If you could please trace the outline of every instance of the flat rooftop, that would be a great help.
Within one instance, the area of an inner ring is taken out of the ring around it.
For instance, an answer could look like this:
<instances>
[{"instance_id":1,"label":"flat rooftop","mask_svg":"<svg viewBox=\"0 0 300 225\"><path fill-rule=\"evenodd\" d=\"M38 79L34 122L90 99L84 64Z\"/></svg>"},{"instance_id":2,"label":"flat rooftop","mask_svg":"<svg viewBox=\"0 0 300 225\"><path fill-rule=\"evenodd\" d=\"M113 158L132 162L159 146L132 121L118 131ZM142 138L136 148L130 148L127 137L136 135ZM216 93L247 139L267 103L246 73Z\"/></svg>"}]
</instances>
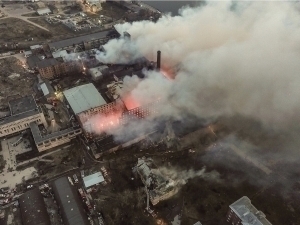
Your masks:
<instances>
[{"instance_id":1,"label":"flat rooftop","mask_svg":"<svg viewBox=\"0 0 300 225\"><path fill-rule=\"evenodd\" d=\"M37 107L37 105L34 98L30 95L31 96L27 96L12 100L8 102L11 112L11 114L14 115L30 111L35 110Z\"/></svg>"},{"instance_id":2,"label":"flat rooftop","mask_svg":"<svg viewBox=\"0 0 300 225\"><path fill-rule=\"evenodd\" d=\"M70 106L75 114L78 114L87 110L101 106L106 104L106 102L96 88L92 83L91 83L79 86L70 89L63 92L65 97L70 105Z\"/></svg>"},{"instance_id":3,"label":"flat rooftop","mask_svg":"<svg viewBox=\"0 0 300 225\"><path fill-rule=\"evenodd\" d=\"M36 62L36 66L39 68L45 68L51 66L52 66L60 64L60 62L53 58L48 58L50 59L46 59Z\"/></svg>"},{"instance_id":4,"label":"flat rooftop","mask_svg":"<svg viewBox=\"0 0 300 225\"><path fill-rule=\"evenodd\" d=\"M79 44L83 42L89 42L89 41L101 39L107 37L111 31L112 30L107 30L109 31L104 31L90 34L82 36L72 38L59 41L53 42L48 44L50 48L58 49L66 47L71 46L74 44Z\"/></svg>"},{"instance_id":5,"label":"flat rooftop","mask_svg":"<svg viewBox=\"0 0 300 225\"><path fill-rule=\"evenodd\" d=\"M35 143L38 144L45 141L50 140L54 138L62 137L63 136L76 131L77 133L81 133L81 128L77 127L79 128L72 127L59 131L51 133L52 134L47 134L43 136L42 135L38 126L36 122L32 122L28 125L30 125L30 129L32 133Z\"/></svg>"},{"instance_id":6,"label":"flat rooftop","mask_svg":"<svg viewBox=\"0 0 300 225\"><path fill-rule=\"evenodd\" d=\"M6 124L20 120L28 117L36 115L40 113L42 113L42 111L41 110L37 108L37 109L14 115L7 117L1 120L0 119L0 124L1 126Z\"/></svg>"},{"instance_id":7,"label":"flat rooftop","mask_svg":"<svg viewBox=\"0 0 300 225\"><path fill-rule=\"evenodd\" d=\"M22 195L21 195L19 199L20 207L22 218L22 223L25 225L39 224L40 225L50 225L50 219L44 202L43 197L38 188L36 188L26 192Z\"/></svg>"},{"instance_id":8,"label":"flat rooftop","mask_svg":"<svg viewBox=\"0 0 300 225\"><path fill-rule=\"evenodd\" d=\"M242 224L261 225L272 225L265 217L265 216L262 212L257 210L251 203L251 201L248 197L244 196L229 206L242 221Z\"/></svg>"},{"instance_id":9,"label":"flat rooftop","mask_svg":"<svg viewBox=\"0 0 300 225\"><path fill-rule=\"evenodd\" d=\"M66 176L58 179L53 182L53 190L55 197L56 200L60 207L60 209L63 221L65 225L88 225L90 224L88 220L87 215L84 211L82 201L73 186L71 186Z\"/></svg>"},{"instance_id":10,"label":"flat rooftop","mask_svg":"<svg viewBox=\"0 0 300 225\"><path fill-rule=\"evenodd\" d=\"M86 188L87 188L100 183L104 181L104 178L102 174L100 173L102 172L99 172L92 174L83 178L84 184Z\"/></svg>"}]
</instances>

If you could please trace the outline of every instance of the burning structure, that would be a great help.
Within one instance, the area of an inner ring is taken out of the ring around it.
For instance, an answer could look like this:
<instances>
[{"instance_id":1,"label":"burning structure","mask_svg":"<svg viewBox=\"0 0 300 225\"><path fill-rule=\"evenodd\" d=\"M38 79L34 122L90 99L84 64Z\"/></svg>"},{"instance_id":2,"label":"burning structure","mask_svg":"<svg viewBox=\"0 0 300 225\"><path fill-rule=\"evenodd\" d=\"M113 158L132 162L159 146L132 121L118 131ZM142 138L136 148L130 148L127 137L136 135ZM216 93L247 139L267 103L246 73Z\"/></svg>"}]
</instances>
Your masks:
<instances>
[{"instance_id":1,"label":"burning structure","mask_svg":"<svg viewBox=\"0 0 300 225\"><path fill-rule=\"evenodd\" d=\"M160 171L154 163L152 159L143 157L144 158L138 159L138 163L134 169L139 175L142 181L145 186L147 192L147 196L149 196L150 200L153 205L155 205L161 201L169 198L176 194L178 191L178 189L175 181L169 178ZM148 205L147 208L149 207Z\"/></svg>"},{"instance_id":2,"label":"burning structure","mask_svg":"<svg viewBox=\"0 0 300 225\"><path fill-rule=\"evenodd\" d=\"M71 108L73 112L77 118L84 131L87 136L91 136L93 132L100 133L104 131L110 127L118 124L119 114L122 110L123 105L119 101L107 102L101 95L92 83L79 86L64 91L64 95Z\"/></svg>"}]
</instances>

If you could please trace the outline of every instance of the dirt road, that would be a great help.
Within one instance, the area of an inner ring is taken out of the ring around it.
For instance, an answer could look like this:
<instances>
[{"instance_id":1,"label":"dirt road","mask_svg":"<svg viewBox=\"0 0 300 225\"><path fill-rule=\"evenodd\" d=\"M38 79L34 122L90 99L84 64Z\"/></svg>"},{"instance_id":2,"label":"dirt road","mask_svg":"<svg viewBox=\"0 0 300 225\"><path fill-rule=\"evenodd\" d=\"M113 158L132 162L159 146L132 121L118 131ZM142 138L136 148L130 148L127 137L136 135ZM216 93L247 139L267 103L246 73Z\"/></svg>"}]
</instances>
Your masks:
<instances>
[{"instance_id":1,"label":"dirt road","mask_svg":"<svg viewBox=\"0 0 300 225\"><path fill-rule=\"evenodd\" d=\"M0 19L10 18L9 17L13 18L17 18L22 20L35 26L39 28L44 30L49 31L49 30L29 20L31 18L37 18L35 17L28 17L22 16L22 15L30 13L34 13L36 11L31 11L26 8L26 7L22 5L23 6L17 5L13 5L9 6L2 8L1 9L2 12L8 16L1 18Z\"/></svg>"}]
</instances>

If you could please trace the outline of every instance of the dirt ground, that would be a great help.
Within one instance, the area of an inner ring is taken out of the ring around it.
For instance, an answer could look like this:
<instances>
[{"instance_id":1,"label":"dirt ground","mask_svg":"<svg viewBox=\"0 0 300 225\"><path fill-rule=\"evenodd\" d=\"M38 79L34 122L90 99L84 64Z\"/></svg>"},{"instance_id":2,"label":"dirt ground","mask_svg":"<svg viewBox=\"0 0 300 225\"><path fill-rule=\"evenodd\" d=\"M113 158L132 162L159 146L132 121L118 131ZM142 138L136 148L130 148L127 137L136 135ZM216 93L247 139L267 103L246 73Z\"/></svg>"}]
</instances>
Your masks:
<instances>
[{"instance_id":1,"label":"dirt ground","mask_svg":"<svg viewBox=\"0 0 300 225\"><path fill-rule=\"evenodd\" d=\"M49 24L45 19L45 17L39 17L37 18L33 18L29 19L29 20L42 26L49 30L51 33L51 40L48 41L51 42L56 40L65 39L69 37L72 37L78 34L74 32L66 26L62 24L58 23L59 24Z\"/></svg>"},{"instance_id":2,"label":"dirt ground","mask_svg":"<svg viewBox=\"0 0 300 225\"><path fill-rule=\"evenodd\" d=\"M113 20L117 20L123 18L124 18L125 14L127 10L122 8L115 4L110 2L106 2L102 3L102 10L97 13L97 14L102 15L113 18Z\"/></svg>"},{"instance_id":3,"label":"dirt ground","mask_svg":"<svg viewBox=\"0 0 300 225\"><path fill-rule=\"evenodd\" d=\"M0 21L0 43L18 42L22 43L27 41L25 40L29 38L34 38L34 41L44 41L52 37L50 33L39 28L20 19L14 18L6 18L1 20Z\"/></svg>"},{"instance_id":4,"label":"dirt ground","mask_svg":"<svg viewBox=\"0 0 300 225\"><path fill-rule=\"evenodd\" d=\"M36 79L36 75L30 74L23 68L20 61L14 57L8 57L10 58L0 59L0 65L1 69L0 74L0 105L7 104L10 99L9 96L22 96L26 95L33 94L33 90L32 88L34 83Z\"/></svg>"}]
</instances>

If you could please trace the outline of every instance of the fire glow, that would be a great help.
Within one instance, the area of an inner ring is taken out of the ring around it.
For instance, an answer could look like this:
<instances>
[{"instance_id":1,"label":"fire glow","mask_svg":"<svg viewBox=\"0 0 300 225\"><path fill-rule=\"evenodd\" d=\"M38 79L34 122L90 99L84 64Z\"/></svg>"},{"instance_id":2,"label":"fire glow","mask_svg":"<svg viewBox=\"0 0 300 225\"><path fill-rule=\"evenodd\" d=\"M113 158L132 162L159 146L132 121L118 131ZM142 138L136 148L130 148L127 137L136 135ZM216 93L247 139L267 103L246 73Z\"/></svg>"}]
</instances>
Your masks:
<instances>
[{"instance_id":1,"label":"fire glow","mask_svg":"<svg viewBox=\"0 0 300 225\"><path fill-rule=\"evenodd\" d=\"M122 100L124 103L125 107L129 110L142 106L141 105L130 93L128 94L124 94L126 95L122 96Z\"/></svg>"},{"instance_id":2,"label":"fire glow","mask_svg":"<svg viewBox=\"0 0 300 225\"><path fill-rule=\"evenodd\" d=\"M175 75L173 70L170 68L165 67L163 66L160 71L161 74L165 77L170 80L174 80L175 79Z\"/></svg>"},{"instance_id":3,"label":"fire glow","mask_svg":"<svg viewBox=\"0 0 300 225\"><path fill-rule=\"evenodd\" d=\"M85 127L86 131L93 133L100 133L115 129L119 127L121 114L122 113L120 110L119 112L115 112L108 114L110 115L105 115L103 114L95 116L88 121L86 122Z\"/></svg>"}]
</instances>

